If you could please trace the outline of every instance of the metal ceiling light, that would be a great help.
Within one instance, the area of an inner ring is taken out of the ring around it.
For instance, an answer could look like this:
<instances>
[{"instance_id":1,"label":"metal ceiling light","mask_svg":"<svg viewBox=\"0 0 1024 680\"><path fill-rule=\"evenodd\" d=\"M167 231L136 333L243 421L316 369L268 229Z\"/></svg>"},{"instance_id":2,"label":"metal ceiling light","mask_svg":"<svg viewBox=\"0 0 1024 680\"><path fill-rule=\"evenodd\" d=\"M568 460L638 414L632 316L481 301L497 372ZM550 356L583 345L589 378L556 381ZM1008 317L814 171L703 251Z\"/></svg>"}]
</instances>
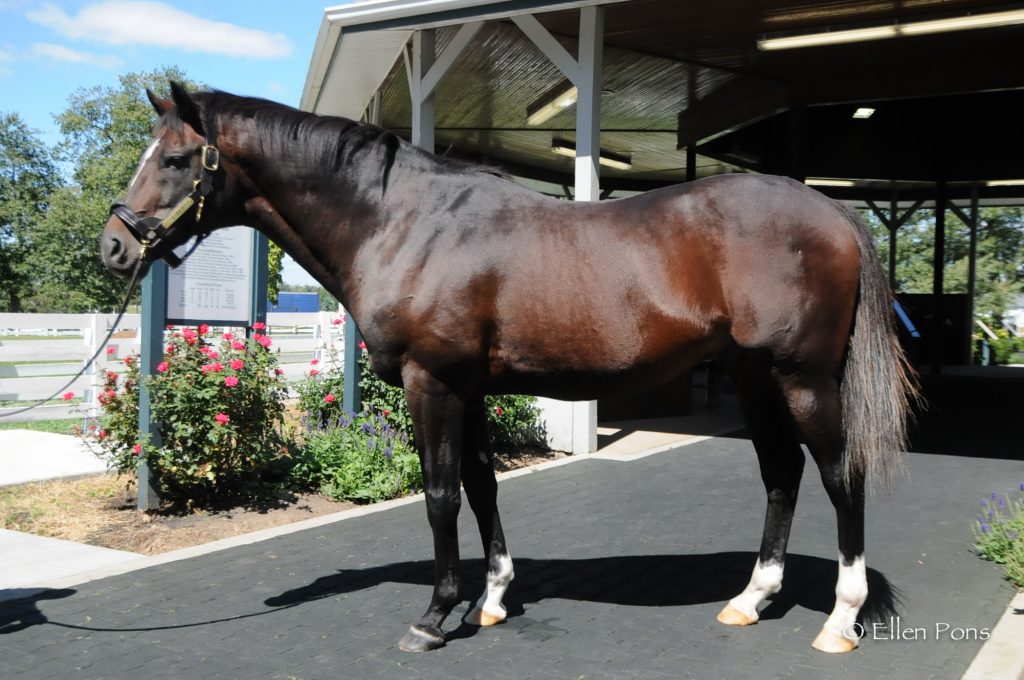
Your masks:
<instances>
[{"instance_id":1,"label":"metal ceiling light","mask_svg":"<svg viewBox=\"0 0 1024 680\"><path fill-rule=\"evenodd\" d=\"M855 119L868 119L875 113L876 109L869 107L858 107L852 116Z\"/></svg>"},{"instance_id":2,"label":"metal ceiling light","mask_svg":"<svg viewBox=\"0 0 1024 680\"><path fill-rule=\"evenodd\" d=\"M880 26L797 35L762 38L757 41L759 49L766 51L837 44L966 30L999 27L1024 23L1024 10L1011 10L1009 11L979 14L941 19L892 24Z\"/></svg>"},{"instance_id":3,"label":"metal ceiling light","mask_svg":"<svg viewBox=\"0 0 1024 680\"><path fill-rule=\"evenodd\" d=\"M599 164L605 166L621 170L630 170L632 167L631 156L601 150L599 156ZM572 158L576 158L576 148L575 143L558 139L553 140L551 150L554 153Z\"/></svg>"},{"instance_id":4,"label":"metal ceiling light","mask_svg":"<svg viewBox=\"0 0 1024 680\"><path fill-rule=\"evenodd\" d=\"M578 97L578 89L568 81L564 81L527 107L527 123L531 125L539 125L575 103Z\"/></svg>"},{"instance_id":5,"label":"metal ceiling light","mask_svg":"<svg viewBox=\"0 0 1024 680\"><path fill-rule=\"evenodd\" d=\"M1007 187L1024 186L1024 179L1007 179L1003 180L992 180L986 181L985 185L989 187Z\"/></svg>"}]
</instances>

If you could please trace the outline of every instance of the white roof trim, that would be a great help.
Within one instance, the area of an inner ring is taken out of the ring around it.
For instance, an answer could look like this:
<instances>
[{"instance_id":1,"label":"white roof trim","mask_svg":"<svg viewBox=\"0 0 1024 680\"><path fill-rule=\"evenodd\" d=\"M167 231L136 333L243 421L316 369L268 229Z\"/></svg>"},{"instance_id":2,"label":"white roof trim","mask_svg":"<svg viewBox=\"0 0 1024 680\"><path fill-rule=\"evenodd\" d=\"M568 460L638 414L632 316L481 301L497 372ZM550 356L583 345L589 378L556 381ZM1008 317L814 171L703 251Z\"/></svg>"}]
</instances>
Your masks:
<instances>
[{"instance_id":1,"label":"white roof trim","mask_svg":"<svg viewBox=\"0 0 1024 680\"><path fill-rule=\"evenodd\" d=\"M302 110L357 119L361 117L373 94L380 86L415 29L532 14L595 5L610 4L626 0L584 0L540 2L505 0L364 0L357 2L325 9L304 85L300 106ZM373 29L370 25L388 23L388 28ZM438 16L450 12L458 12L458 18Z\"/></svg>"}]
</instances>

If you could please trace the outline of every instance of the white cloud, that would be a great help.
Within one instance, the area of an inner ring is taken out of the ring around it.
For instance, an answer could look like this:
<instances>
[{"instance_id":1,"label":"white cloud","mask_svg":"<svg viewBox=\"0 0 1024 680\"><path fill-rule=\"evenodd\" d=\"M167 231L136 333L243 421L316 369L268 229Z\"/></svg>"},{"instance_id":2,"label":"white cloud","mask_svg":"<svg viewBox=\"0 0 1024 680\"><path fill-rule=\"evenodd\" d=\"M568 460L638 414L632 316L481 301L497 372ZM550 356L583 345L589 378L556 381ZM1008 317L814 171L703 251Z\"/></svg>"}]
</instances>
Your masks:
<instances>
[{"instance_id":1,"label":"white cloud","mask_svg":"<svg viewBox=\"0 0 1024 680\"><path fill-rule=\"evenodd\" d=\"M121 58L111 55L98 55L73 49L65 46L48 43L34 43L31 48L31 55L51 60L69 63L89 65L107 69L117 68L125 63Z\"/></svg>"},{"instance_id":2,"label":"white cloud","mask_svg":"<svg viewBox=\"0 0 1024 680\"><path fill-rule=\"evenodd\" d=\"M256 59L271 59L285 57L292 53L292 45L287 36L202 18L159 2L140 0L110 0L83 7L75 16L70 16L56 4L48 3L26 14L29 20L53 29L67 38L92 40L115 46L144 45L227 56Z\"/></svg>"}]
</instances>

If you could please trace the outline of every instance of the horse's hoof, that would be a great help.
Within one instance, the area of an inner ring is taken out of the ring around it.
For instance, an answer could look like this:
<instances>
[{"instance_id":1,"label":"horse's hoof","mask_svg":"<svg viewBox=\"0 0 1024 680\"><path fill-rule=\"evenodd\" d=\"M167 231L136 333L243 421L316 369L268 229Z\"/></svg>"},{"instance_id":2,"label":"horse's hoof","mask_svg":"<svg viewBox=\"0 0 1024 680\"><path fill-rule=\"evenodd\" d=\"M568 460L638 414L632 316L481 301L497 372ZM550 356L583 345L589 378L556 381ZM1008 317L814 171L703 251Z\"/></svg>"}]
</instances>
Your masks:
<instances>
[{"instance_id":1,"label":"horse's hoof","mask_svg":"<svg viewBox=\"0 0 1024 680\"><path fill-rule=\"evenodd\" d=\"M837 635L826 628L823 628L812 644L813 648L823 652L832 654L849 652L857 648L858 644L857 639L851 639L845 636Z\"/></svg>"},{"instance_id":2,"label":"horse's hoof","mask_svg":"<svg viewBox=\"0 0 1024 680\"><path fill-rule=\"evenodd\" d=\"M721 611L717 616L717 620L723 624L737 626L746 626L755 624L759 621L756 617L752 617L742 612L729 603Z\"/></svg>"},{"instance_id":3,"label":"horse's hoof","mask_svg":"<svg viewBox=\"0 0 1024 680\"><path fill-rule=\"evenodd\" d=\"M475 607L465 616L465 621L471 625L484 626L491 626L503 622L507 615L503 607L500 611L491 611L485 610L479 607Z\"/></svg>"},{"instance_id":4,"label":"horse's hoof","mask_svg":"<svg viewBox=\"0 0 1024 680\"><path fill-rule=\"evenodd\" d=\"M445 645L445 638L443 633L437 628L418 625L412 625L409 630L399 643L399 649L404 652L423 652L437 649Z\"/></svg>"}]
</instances>

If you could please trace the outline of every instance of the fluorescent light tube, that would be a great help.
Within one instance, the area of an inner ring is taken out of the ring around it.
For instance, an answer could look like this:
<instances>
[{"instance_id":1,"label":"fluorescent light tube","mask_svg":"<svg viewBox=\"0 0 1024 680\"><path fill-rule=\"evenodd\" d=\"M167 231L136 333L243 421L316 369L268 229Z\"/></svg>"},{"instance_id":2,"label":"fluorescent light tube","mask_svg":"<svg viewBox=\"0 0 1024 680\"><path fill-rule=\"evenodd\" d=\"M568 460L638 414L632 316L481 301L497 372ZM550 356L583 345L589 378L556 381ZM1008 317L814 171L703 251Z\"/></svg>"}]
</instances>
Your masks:
<instances>
[{"instance_id":1,"label":"fluorescent light tube","mask_svg":"<svg viewBox=\"0 0 1024 680\"><path fill-rule=\"evenodd\" d=\"M539 125L575 103L578 97L578 88L573 85L559 92L553 96L534 103L527 108L527 122L531 125Z\"/></svg>"}]
</instances>

